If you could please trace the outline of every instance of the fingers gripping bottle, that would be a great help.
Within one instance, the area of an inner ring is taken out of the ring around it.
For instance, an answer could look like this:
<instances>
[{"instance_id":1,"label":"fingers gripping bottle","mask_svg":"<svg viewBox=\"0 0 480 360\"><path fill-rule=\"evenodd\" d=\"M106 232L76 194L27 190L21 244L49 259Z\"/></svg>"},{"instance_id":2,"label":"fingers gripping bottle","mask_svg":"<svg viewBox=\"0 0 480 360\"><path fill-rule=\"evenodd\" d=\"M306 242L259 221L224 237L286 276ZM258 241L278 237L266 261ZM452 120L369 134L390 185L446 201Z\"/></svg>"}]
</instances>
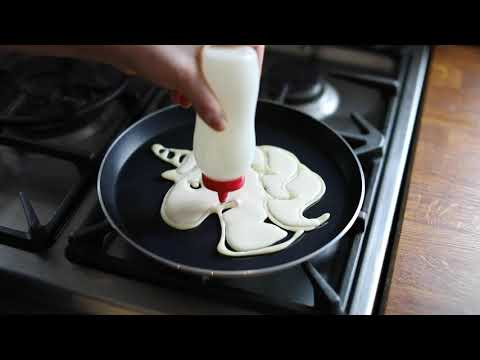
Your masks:
<instances>
[{"instance_id":1,"label":"fingers gripping bottle","mask_svg":"<svg viewBox=\"0 0 480 360\"><path fill-rule=\"evenodd\" d=\"M245 182L245 175L254 160L256 142L255 137L255 116L260 84L260 70L257 53L254 49L248 46L227 46L205 46L200 55L200 66L204 77L217 99L223 111L226 124L224 131L220 132L212 130L197 114L193 143L193 150L196 161L202 172L202 182L205 187L217 193L221 203L226 201L229 193L241 189Z\"/></svg>"}]
</instances>

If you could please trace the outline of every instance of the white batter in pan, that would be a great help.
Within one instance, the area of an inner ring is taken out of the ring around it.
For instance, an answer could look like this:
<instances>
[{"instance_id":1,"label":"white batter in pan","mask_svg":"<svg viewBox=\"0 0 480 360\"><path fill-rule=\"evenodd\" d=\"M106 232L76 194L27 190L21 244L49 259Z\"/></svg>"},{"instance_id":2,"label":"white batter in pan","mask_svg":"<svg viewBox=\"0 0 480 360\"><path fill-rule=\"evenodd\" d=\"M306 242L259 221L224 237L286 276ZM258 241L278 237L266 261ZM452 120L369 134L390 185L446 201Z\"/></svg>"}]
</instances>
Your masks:
<instances>
[{"instance_id":1,"label":"white batter in pan","mask_svg":"<svg viewBox=\"0 0 480 360\"><path fill-rule=\"evenodd\" d=\"M162 178L175 182L163 199L161 215L165 222L176 229L185 230L197 227L210 215L214 213L220 218L221 234L217 249L222 255L238 257L267 254L285 249L298 239L306 231L310 231L324 224L331 215L326 213L317 218L309 219L302 216L305 210L320 200L326 191L325 184L321 177L302 164L292 153L278 147L270 146L260 146L256 148L255 160L247 174L244 187L240 190L229 194L229 200L223 204L219 203L217 194L203 187L201 183L201 172L197 166L192 152L188 150L168 149L158 143L152 146L153 153L164 161L174 165L175 169L164 171ZM288 235L287 230L292 231L294 235L282 242ZM227 242L233 251L226 247ZM267 217L272 223L266 223Z\"/></svg>"}]
</instances>

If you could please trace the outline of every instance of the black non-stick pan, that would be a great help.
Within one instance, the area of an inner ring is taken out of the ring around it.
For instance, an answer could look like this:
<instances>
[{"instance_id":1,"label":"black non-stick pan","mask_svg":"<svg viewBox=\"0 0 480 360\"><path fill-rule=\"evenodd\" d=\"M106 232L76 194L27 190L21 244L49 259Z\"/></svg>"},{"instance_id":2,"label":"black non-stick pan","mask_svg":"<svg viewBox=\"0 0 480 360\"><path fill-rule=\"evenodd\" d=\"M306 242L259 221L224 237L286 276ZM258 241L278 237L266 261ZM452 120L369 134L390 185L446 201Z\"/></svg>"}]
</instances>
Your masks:
<instances>
[{"instance_id":1,"label":"black non-stick pan","mask_svg":"<svg viewBox=\"0 0 480 360\"><path fill-rule=\"evenodd\" d=\"M328 211L331 215L327 224L307 233L285 250L267 255L233 258L219 254L216 249L220 236L219 217L211 215L197 228L185 231L173 229L162 220L160 210L164 196L173 183L160 177L162 172L173 167L157 158L151 151L151 144L160 143L169 148L192 149L195 112L175 106L169 107L149 115L124 131L110 147L102 163L98 178L98 195L103 210L109 222L131 244L148 256L177 269L201 275L230 277L261 275L288 268L321 254L331 245L342 238L353 224L360 211L364 196L364 176L359 162L350 146L329 127L305 114L281 105L259 100L256 118L256 133L257 145L268 145L279 146L294 153L300 161L324 178L327 191L320 201L304 213L308 217L317 217Z\"/></svg>"}]
</instances>

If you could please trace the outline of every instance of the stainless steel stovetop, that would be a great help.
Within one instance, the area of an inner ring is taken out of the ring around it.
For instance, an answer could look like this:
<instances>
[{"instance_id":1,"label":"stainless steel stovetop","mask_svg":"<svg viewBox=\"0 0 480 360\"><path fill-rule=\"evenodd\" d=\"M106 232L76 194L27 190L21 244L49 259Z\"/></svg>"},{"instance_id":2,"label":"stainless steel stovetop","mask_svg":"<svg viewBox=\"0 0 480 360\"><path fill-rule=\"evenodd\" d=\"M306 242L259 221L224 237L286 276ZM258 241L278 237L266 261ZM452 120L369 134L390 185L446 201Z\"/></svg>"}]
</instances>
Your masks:
<instances>
[{"instance_id":1,"label":"stainless steel stovetop","mask_svg":"<svg viewBox=\"0 0 480 360\"><path fill-rule=\"evenodd\" d=\"M343 239L326 260L316 261L276 274L254 279L222 281L187 277L165 269L132 248L108 227L99 208L95 188L95 177L103 152L124 128L144 115L170 104L167 92L139 79L125 77L106 66L68 60L11 56L0 58L0 189L0 274L4 308L14 311L104 313L218 314L307 313L367 314L376 312L383 288L382 275L389 260L387 251L398 219L396 213L402 200L400 196L417 117L421 109L421 100L430 52L426 46L384 46L368 47L275 45L267 49L261 85L261 97L281 102L305 112L335 129L351 144L360 160L366 176L366 197L360 218L353 230Z\"/></svg>"}]
</instances>

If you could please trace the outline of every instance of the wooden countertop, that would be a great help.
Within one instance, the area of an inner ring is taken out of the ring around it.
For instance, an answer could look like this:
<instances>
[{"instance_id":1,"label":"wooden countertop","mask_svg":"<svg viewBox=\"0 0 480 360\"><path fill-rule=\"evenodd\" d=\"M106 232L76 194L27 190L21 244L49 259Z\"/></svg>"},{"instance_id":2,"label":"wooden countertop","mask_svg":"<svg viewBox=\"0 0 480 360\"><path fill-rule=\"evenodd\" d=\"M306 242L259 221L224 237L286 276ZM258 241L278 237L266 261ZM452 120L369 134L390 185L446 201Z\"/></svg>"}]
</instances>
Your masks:
<instances>
[{"instance_id":1,"label":"wooden countertop","mask_svg":"<svg viewBox=\"0 0 480 360\"><path fill-rule=\"evenodd\" d=\"M403 222L399 238L394 251L384 310L384 314L480 314L480 47L454 46L440 46L435 48L427 84L427 89Z\"/></svg>"}]
</instances>

